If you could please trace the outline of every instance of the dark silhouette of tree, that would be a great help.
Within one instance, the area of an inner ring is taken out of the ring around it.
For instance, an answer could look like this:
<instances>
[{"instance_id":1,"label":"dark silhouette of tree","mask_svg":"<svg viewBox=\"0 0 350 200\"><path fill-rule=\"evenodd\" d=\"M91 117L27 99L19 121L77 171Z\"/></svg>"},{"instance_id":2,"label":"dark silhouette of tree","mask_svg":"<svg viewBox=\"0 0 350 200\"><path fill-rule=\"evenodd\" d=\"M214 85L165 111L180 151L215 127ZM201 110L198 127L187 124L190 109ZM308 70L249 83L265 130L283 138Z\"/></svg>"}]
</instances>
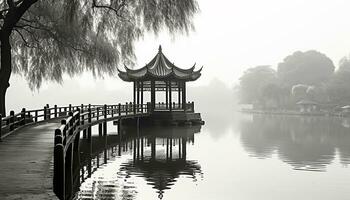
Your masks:
<instances>
[{"instance_id":1,"label":"dark silhouette of tree","mask_svg":"<svg viewBox=\"0 0 350 200\"><path fill-rule=\"evenodd\" d=\"M261 101L263 96L263 91L266 86L275 83L277 83L276 71L269 66L258 66L256 67L247 69L244 73L240 79L240 95L241 103L253 103L257 101Z\"/></svg>"},{"instance_id":2,"label":"dark silhouette of tree","mask_svg":"<svg viewBox=\"0 0 350 200\"><path fill-rule=\"evenodd\" d=\"M105 74L113 74L116 70L119 63L133 64L134 58L134 52L133 43L147 32L152 32L156 34L161 30L166 29L173 34L177 32L187 33L193 29L192 18L199 9L196 0L157 0L151 1L123 0L7 0L0 2L0 32L1 52L0 85L0 113L5 115L5 96L9 83L10 76L14 72L22 75L29 83L31 89L39 88L43 80L62 82L62 77L65 73L71 76L86 71L90 71L96 76L101 76Z\"/></svg>"},{"instance_id":3,"label":"dark silhouette of tree","mask_svg":"<svg viewBox=\"0 0 350 200\"><path fill-rule=\"evenodd\" d=\"M284 85L291 87L296 84L317 85L326 82L330 78L333 73L335 68L333 63L331 59L330 59L325 55L316 51L313 50L304 52L298 51L289 56L286 57L283 62L278 65L278 75Z\"/></svg>"}]
</instances>

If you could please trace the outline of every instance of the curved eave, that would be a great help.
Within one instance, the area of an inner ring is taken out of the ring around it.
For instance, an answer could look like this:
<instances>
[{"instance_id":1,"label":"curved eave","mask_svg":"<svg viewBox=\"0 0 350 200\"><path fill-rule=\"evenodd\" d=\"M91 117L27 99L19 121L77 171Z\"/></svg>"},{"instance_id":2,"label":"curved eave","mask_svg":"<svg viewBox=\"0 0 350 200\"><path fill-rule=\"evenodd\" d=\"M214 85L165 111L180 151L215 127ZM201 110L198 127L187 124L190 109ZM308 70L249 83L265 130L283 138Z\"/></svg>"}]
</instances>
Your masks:
<instances>
[{"instance_id":1,"label":"curved eave","mask_svg":"<svg viewBox=\"0 0 350 200\"><path fill-rule=\"evenodd\" d=\"M129 73L118 70L119 72L118 76L124 81L130 82L135 81L157 80L177 80L190 81L194 81L198 79L201 75L201 72L203 67L200 68L200 69L196 71L189 74L184 75L180 75L178 74L174 71L166 75L162 76L158 76L152 73L148 72L141 76L134 75Z\"/></svg>"}]
</instances>

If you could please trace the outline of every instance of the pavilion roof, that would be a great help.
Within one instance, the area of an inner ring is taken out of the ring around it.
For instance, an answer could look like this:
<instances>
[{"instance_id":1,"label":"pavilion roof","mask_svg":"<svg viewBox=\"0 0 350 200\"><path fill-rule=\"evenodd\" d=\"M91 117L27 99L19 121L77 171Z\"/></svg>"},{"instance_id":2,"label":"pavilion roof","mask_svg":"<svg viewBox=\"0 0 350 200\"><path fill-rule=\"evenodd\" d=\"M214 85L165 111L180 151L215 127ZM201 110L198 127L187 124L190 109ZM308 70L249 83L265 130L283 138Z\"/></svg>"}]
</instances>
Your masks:
<instances>
[{"instance_id":1,"label":"pavilion roof","mask_svg":"<svg viewBox=\"0 0 350 200\"><path fill-rule=\"evenodd\" d=\"M202 68L194 72L195 67L195 63L191 68L187 69L183 69L176 66L171 62L167 58L163 53L160 45L159 50L156 56L147 64L143 67L139 69L131 69L125 66L125 72L118 69L119 73L119 76L122 80L131 82L132 81L136 81L159 80L172 80L193 81L197 80L201 76L201 72Z\"/></svg>"}]
</instances>

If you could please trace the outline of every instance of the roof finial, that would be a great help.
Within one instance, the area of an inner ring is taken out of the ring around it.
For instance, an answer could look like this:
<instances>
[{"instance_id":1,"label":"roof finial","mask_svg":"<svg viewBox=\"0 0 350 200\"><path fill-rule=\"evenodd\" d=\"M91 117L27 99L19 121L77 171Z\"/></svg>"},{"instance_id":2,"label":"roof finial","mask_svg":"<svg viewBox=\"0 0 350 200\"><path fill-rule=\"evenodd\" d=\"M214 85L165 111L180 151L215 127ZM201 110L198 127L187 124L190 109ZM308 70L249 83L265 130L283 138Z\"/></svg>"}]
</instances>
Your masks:
<instances>
[{"instance_id":1,"label":"roof finial","mask_svg":"<svg viewBox=\"0 0 350 200\"><path fill-rule=\"evenodd\" d=\"M162 48L160 44L159 46L159 50L158 48L159 52L162 52Z\"/></svg>"}]
</instances>

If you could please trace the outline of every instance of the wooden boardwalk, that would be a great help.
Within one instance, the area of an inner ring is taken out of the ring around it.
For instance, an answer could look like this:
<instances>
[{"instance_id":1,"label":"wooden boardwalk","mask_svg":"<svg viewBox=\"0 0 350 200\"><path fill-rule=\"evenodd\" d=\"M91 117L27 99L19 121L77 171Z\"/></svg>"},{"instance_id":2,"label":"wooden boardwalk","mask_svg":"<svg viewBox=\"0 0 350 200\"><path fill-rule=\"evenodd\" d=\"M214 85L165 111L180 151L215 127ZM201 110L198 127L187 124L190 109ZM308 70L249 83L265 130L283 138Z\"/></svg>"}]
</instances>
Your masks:
<instances>
[{"instance_id":1,"label":"wooden boardwalk","mask_svg":"<svg viewBox=\"0 0 350 200\"><path fill-rule=\"evenodd\" d=\"M2 118L0 115L0 149L0 200L43 199L71 199L74 194L73 186L77 179L76 173L79 166L79 148L80 134L82 133L83 138L91 139L91 127L98 124L99 135L107 135L107 122L118 120L118 133L122 119L137 119L137 126L139 126L139 119L150 116L151 112L149 104L129 104L122 105L88 105L61 107L54 106L52 109L47 105L44 109L34 110L29 110L24 109L19 113L15 114L12 110L9 116Z\"/></svg>"},{"instance_id":2,"label":"wooden boardwalk","mask_svg":"<svg viewBox=\"0 0 350 200\"><path fill-rule=\"evenodd\" d=\"M53 121L39 123L34 125L28 126L16 131L0 143L0 200L24 200L57 199L52 189L53 185L52 182L53 158L54 130L60 125L59 120L51 120Z\"/></svg>"}]
</instances>

